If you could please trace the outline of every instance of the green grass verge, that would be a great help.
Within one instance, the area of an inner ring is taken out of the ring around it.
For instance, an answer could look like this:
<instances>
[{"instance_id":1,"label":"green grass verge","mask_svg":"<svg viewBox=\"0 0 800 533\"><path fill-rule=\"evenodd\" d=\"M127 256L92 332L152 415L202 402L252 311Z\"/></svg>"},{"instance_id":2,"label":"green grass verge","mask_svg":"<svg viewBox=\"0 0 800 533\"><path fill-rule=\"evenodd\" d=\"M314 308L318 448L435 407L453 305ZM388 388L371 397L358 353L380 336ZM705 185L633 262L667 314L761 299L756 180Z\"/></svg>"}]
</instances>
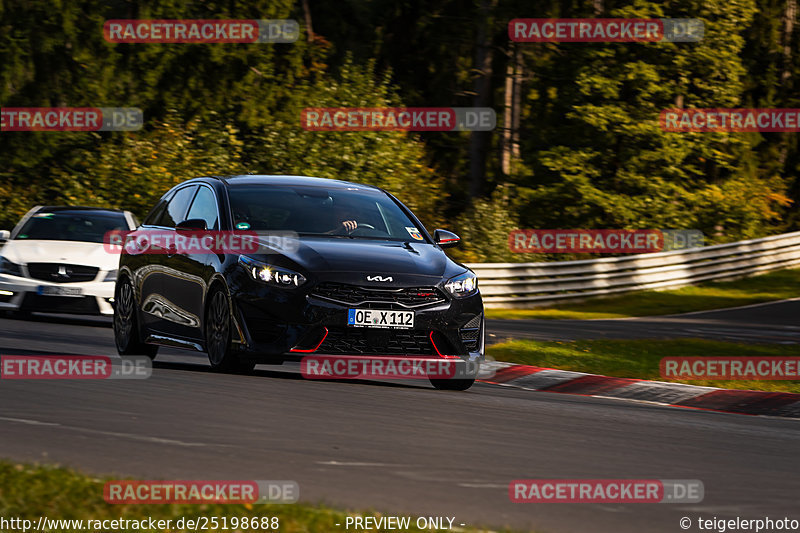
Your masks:
<instances>
[{"instance_id":1,"label":"green grass verge","mask_svg":"<svg viewBox=\"0 0 800 533\"><path fill-rule=\"evenodd\" d=\"M90 477L66 468L11 463L7 461L0 461L0 517L28 519L33 521L34 529L40 516L56 519L111 520L117 519L142 520L151 517L156 520L173 520L170 532L185 531L174 527L179 518L193 519L217 517L221 526L223 516L228 518L228 531L239 533L273 531L268 529L231 528L231 518L278 517L280 533L345 531L345 517L350 516L382 516L375 512L347 512L318 505L293 504L273 505L260 504L230 505L217 504L121 505L107 504L103 499L103 486L108 479ZM164 529L128 529L124 531L164 533ZM57 529L58 533L89 530L64 527ZM397 512L397 516L411 516L412 526L417 517ZM480 529L466 528L465 532L476 532ZM220 529L205 529L210 532L225 530ZM390 531L387 529L374 529L371 531ZM421 531L413 527L407 531Z\"/></svg>"},{"instance_id":2,"label":"green grass verge","mask_svg":"<svg viewBox=\"0 0 800 533\"><path fill-rule=\"evenodd\" d=\"M753 381L709 380L686 381L666 380L660 377L659 363L663 357L760 356L797 356L797 346L750 344L743 344L696 339L686 339L660 340L588 340L564 342L544 342L528 340L511 341L487 347L487 354L500 361L611 376L686 383L697 385L736 389L791 392L800 394L800 381Z\"/></svg>"},{"instance_id":3,"label":"green grass verge","mask_svg":"<svg viewBox=\"0 0 800 533\"><path fill-rule=\"evenodd\" d=\"M642 291L614 297L596 299L580 303L566 303L553 308L529 309L486 309L486 317L492 319L587 319L661 315L723 308L800 297L800 269L788 269L734 281L706 283L669 291Z\"/></svg>"}]
</instances>

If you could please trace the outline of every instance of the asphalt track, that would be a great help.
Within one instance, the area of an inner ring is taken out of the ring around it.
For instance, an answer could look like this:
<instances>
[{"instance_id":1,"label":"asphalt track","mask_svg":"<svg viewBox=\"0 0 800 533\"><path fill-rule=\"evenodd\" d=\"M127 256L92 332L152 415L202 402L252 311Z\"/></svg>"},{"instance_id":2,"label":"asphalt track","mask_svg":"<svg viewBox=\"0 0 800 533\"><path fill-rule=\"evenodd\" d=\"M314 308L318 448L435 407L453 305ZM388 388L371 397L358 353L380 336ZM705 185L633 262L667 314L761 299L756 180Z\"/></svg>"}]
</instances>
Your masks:
<instances>
[{"instance_id":1,"label":"asphalt track","mask_svg":"<svg viewBox=\"0 0 800 533\"><path fill-rule=\"evenodd\" d=\"M203 355L162 348L150 379L133 381L0 381L0 456L20 460L64 464L94 473L162 479L292 479L300 484L301 500L354 509L372 508L392 514L418 516L455 516L455 523L554 532L676 532L681 517L799 518L800 421L677 409L632 402L535 392L482 384L462 393L439 392L422 383L304 381L294 367L260 367L250 376L210 374ZM489 331L498 337L573 338L578 335L609 337L619 335L646 336L651 323L650 337L697 335L694 330L721 336L726 331L757 333L760 326L770 326L764 335L781 342L798 342L798 301L688 316L662 329L667 318L584 322L571 327L549 321L491 322ZM513 504L508 499L508 482L526 478L617 478L700 479L705 485L705 501L697 504ZM31 321L0 319L0 354L113 354L113 340L107 319L69 319L37 316Z\"/></svg>"},{"instance_id":2,"label":"asphalt track","mask_svg":"<svg viewBox=\"0 0 800 533\"><path fill-rule=\"evenodd\" d=\"M750 342L784 344L800 344L800 298L778 302L752 305L729 309L697 312L678 315L617 319L573 320L489 320L489 335L492 342L516 338L563 341L580 339L697 338L736 342Z\"/></svg>"}]
</instances>

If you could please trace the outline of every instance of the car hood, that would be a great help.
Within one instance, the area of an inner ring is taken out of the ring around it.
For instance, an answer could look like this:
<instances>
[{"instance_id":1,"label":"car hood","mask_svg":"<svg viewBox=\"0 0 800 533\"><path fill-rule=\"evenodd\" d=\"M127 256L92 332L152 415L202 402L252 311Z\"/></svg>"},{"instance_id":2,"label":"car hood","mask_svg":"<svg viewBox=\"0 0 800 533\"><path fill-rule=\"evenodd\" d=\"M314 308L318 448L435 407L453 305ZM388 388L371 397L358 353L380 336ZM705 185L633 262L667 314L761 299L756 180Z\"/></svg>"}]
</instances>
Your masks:
<instances>
[{"instance_id":1,"label":"car hood","mask_svg":"<svg viewBox=\"0 0 800 533\"><path fill-rule=\"evenodd\" d=\"M304 237L299 239L290 251L285 250L280 254L294 263L302 269L315 274L323 279L347 281L354 281L354 275L360 280L365 281L367 276L393 277L392 281L376 281L376 283L389 286L419 281L437 282L442 279L455 275L466 270L447 257L443 251L434 245L423 243L408 243L359 239L323 238ZM264 255L260 258L269 264L270 255Z\"/></svg>"},{"instance_id":2,"label":"car hood","mask_svg":"<svg viewBox=\"0 0 800 533\"><path fill-rule=\"evenodd\" d=\"M112 270L118 267L119 255L107 252L102 243L90 243L70 241L24 240L9 240L0 250L0 254L10 261L18 264L39 263L57 263L81 265L97 267L103 270Z\"/></svg>"}]
</instances>

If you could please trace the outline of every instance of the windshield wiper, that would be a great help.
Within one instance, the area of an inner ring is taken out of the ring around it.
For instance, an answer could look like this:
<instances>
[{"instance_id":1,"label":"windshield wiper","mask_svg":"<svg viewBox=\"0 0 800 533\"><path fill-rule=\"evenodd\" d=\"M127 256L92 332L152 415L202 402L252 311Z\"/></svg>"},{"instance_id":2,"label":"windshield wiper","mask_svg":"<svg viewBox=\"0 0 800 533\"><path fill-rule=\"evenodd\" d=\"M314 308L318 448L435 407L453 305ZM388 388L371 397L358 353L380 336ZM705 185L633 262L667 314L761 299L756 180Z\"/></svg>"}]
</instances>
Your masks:
<instances>
[{"instance_id":1,"label":"windshield wiper","mask_svg":"<svg viewBox=\"0 0 800 533\"><path fill-rule=\"evenodd\" d=\"M403 247L410 251L412 253L419 254L420 252L411 246L411 242L409 241L403 241Z\"/></svg>"}]
</instances>

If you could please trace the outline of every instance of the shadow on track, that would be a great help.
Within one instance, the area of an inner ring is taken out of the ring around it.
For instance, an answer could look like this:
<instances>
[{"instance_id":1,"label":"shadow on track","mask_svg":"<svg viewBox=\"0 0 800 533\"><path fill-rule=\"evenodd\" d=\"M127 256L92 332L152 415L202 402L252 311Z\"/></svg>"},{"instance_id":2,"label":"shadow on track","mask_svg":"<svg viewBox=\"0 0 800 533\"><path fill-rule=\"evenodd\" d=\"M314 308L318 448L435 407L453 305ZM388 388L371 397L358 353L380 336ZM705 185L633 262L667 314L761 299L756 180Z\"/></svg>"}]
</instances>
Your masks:
<instances>
[{"instance_id":1,"label":"shadow on track","mask_svg":"<svg viewBox=\"0 0 800 533\"><path fill-rule=\"evenodd\" d=\"M431 387L409 383L408 384L357 379L305 379L299 372L267 370L257 368L251 372L235 374L218 374L226 376L235 376L244 378L251 377L271 378L278 379L300 381L355 384L382 387L409 388L410 389L427 389ZM201 373L212 375L217 374L207 365L188 362L176 362L172 361L166 362L155 360L153 363L153 369Z\"/></svg>"},{"instance_id":2,"label":"shadow on track","mask_svg":"<svg viewBox=\"0 0 800 533\"><path fill-rule=\"evenodd\" d=\"M43 350L27 350L21 349L0 347L0 356L7 355L19 355L42 356L84 356L87 354L77 353L72 353L64 351L60 351L56 352Z\"/></svg>"},{"instance_id":3,"label":"shadow on track","mask_svg":"<svg viewBox=\"0 0 800 533\"><path fill-rule=\"evenodd\" d=\"M55 323L67 325L95 327L112 328L112 320L110 316L80 315L42 314L37 313L21 315L13 312L5 312L2 318L30 322L34 322Z\"/></svg>"}]
</instances>

